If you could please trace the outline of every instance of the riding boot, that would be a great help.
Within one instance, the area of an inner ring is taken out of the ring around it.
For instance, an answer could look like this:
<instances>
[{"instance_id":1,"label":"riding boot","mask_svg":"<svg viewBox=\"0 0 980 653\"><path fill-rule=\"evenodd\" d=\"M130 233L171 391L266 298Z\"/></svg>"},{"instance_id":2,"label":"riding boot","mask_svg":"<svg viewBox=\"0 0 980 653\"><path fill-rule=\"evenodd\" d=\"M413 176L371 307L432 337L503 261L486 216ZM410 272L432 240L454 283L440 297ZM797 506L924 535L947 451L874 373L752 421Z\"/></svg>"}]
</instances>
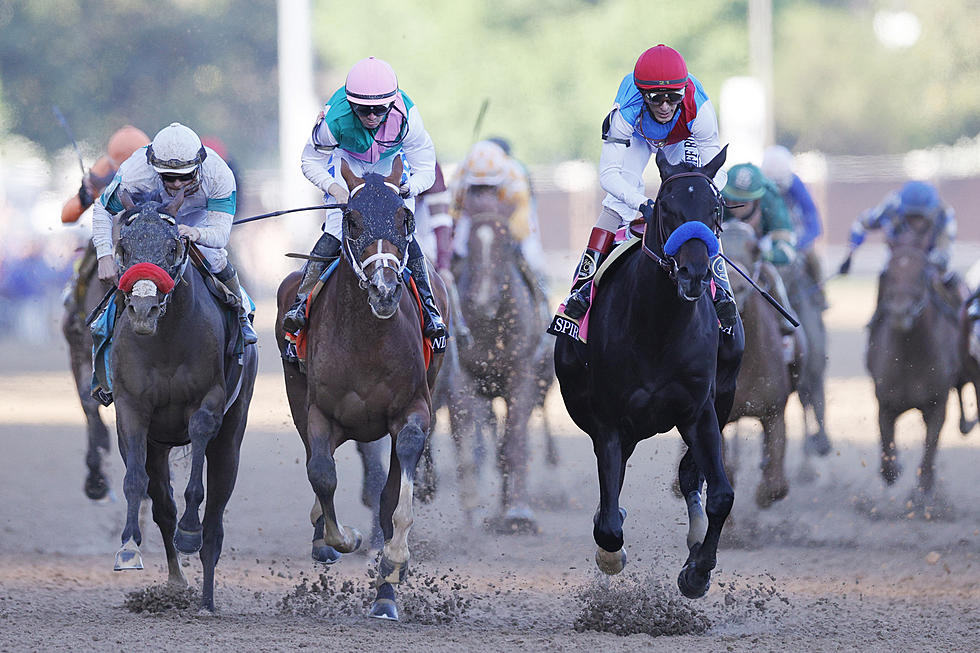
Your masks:
<instances>
[{"instance_id":1,"label":"riding boot","mask_svg":"<svg viewBox=\"0 0 980 653\"><path fill-rule=\"evenodd\" d=\"M236 298L239 312L239 319L244 340L245 345L255 344L258 338L250 319L248 315L249 311L245 304L242 296L241 287L238 275L231 263L228 263L224 269L215 275L217 279L223 283Z\"/></svg>"},{"instance_id":2,"label":"riding boot","mask_svg":"<svg viewBox=\"0 0 980 653\"><path fill-rule=\"evenodd\" d=\"M730 284L724 259L720 256L716 256L711 262L711 270L716 289L713 302L720 325L723 332L730 334L738 321L738 312L733 292Z\"/></svg>"},{"instance_id":3,"label":"riding boot","mask_svg":"<svg viewBox=\"0 0 980 653\"><path fill-rule=\"evenodd\" d=\"M413 239L409 246L408 267L417 287L423 310L423 334L434 342L445 337L447 333L446 327L435 303L430 284L425 257L420 248L417 241Z\"/></svg>"},{"instance_id":4,"label":"riding boot","mask_svg":"<svg viewBox=\"0 0 980 653\"><path fill-rule=\"evenodd\" d=\"M588 244L577 266L571 292L564 302L564 314L568 317L577 320L584 316L590 305L592 280L599 266L613 247L615 234L599 227L593 227Z\"/></svg>"},{"instance_id":5,"label":"riding boot","mask_svg":"<svg viewBox=\"0 0 980 653\"><path fill-rule=\"evenodd\" d=\"M306 305L308 297L323 271L340 256L341 244L337 238L328 233L323 233L310 252L312 258L304 265L304 274L298 289L294 303L284 316L283 321L283 327L286 332L295 333L302 329L306 322Z\"/></svg>"}]
</instances>

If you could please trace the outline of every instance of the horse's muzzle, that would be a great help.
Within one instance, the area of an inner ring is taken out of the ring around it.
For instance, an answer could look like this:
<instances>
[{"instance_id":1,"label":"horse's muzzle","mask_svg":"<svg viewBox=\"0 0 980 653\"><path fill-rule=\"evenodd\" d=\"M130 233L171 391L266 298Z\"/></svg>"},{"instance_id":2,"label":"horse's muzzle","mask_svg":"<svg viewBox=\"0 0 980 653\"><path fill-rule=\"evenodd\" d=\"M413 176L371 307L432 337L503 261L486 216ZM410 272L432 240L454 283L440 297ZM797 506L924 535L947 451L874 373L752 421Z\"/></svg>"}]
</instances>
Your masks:
<instances>
[{"instance_id":1,"label":"horse's muzzle","mask_svg":"<svg viewBox=\"0 0 980 653\"><path fill-rule=\"evenodd\" d=\"M127 304L127 313L132 329L137 335L155 336L160 318L164 312L157 296L148 297L131 297Z\"/></svg>"},{"instance_id":2,"label":"horse's muzzle","mask_svg":"<svg viewBox=\"0 0 980 653\"><path fill-rule=\"evenodd\" d=\"M389 319L394 315L398 308L403 290L403 286L395 272L389 268L380 268L372 275L368 287L368 302L373 314L380 319Z\"/></svg>"}]
</instances>

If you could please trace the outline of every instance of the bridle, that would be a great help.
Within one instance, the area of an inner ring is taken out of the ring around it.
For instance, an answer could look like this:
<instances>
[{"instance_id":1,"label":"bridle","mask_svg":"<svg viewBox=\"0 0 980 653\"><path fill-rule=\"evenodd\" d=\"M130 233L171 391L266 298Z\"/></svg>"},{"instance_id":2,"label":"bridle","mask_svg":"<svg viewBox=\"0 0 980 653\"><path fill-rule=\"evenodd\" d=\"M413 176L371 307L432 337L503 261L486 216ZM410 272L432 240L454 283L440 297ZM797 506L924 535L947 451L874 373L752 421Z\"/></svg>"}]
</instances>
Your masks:
<instances>
[{"instance_id":1,"label":"bridle","mask_svg":"<svg viewBox=\"0 0 980 653\"><path fill-rule=\"evenodd\" d=\"M366 288L370 282L365 270L378 263L382 269L387 268L394 269L400 284L403 280L403 274L408 262L409 247L406 245L402 254L401 258L392 253L383 251L384 238L376 240L377 252L371 255L362 261L352 250L352 239L345 235L343 245L345 256L359 280L361 288ZM364 188L366 184L362 183L350 191L351 200L357 192ZM398 194L399 188L395 185L386 181L385 185ZM412 240L414 230L410 230L408 236L408 243ZM347 212L351 211L348 204ZM369 245L363 249L367 249L372 246Z\"/></svg>"},{"instance_id":2,"label":"bridle","mask_svg":"<svg viewBox=\"0 0 980 653\"><path fill-rule=\"evenodd\" d=\"M165 274L172 280L173 284L169 290L165 292L162 300L159 305L161 316L165 313L174 291L182 281L188 264L190 247L186 237L177 235L174 239L182 248L181 258L175 264L172 272L154 264L145 262L132 265L120 276L120 290L127 301L131 294L138 296L150 296L162 291L153 279L142 277L134 281L128 290L122 290L123 285L129 285L126 275L139 266L147 266L151 273L156 275ZM123 226L129 226L138 217L142 215L142 211L135 211L123 221ZM166 213L155 213L164 221L171 225L176 225L176 219Z\"/></svg>"},{"instance_id":3,"label":"bridle","mask_svg":"<svg viewBox=\"0 0 980 653\"><path fill-rule=\"evenodd\" d=\"M648 224L641 241L642 251L657 263L672 280L676 280L676 274L679 267L674 257L666 254L661 255L647 245L647 238L653 226L657 232L657 240L656 245L660 252L664 252L664 246L669 238L664 221L662 200L668 185L677 180L687 178L697 178L704 179L708 184L715 198L715 210L711 230L716 237L722 232L721 222L722 208L724 204L721 194L716 187L711 177L703 173L695 171L689 171L672 175L663 181L654 202L654 224Z\"/></svg>"}]
</instances>

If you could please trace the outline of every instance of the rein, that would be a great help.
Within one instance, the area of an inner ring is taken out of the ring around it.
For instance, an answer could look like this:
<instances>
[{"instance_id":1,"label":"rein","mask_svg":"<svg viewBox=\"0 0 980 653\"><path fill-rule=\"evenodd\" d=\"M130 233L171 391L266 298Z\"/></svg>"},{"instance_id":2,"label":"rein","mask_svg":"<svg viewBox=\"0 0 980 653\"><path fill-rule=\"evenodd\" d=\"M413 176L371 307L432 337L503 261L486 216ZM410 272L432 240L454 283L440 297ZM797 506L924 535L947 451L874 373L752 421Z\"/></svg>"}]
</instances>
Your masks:
<instances>
[{"instance_id":1,"label":"rein","mask_svg":"<svg viewBox=\"0 0 980 653\"><path fill-rule=\"evenodd\" d=\"M381 269L390 268L394 270L400 282L402 281L403 272L407 266L409 249L407 245L401 258L391 253L382 251L384 239L377 239L377 253L370 255L365 261L360 261L351 248L351 241L350 237L345 237L343 245L344 254L359 280L362 288L366 287L370 282L364 269L380 261ZM364 188L366 184L362 183L351 190L350 196L351 200L357 192ZM400 190L397 186L386 181L385 185L391 189L397 194ZM411 234L408 239L411 240Z\"/></svg>"},{"instance_id":2,"label":"rein","mask_svg":"<svg viewBox=\"0 0 980 653\"><path fill-rule=\"evenodd\" d=\"M654 203L656 227L659 239L658 246L661 252L670 235L666 233L663 216L662 199L665 189L672 181L684 178L701 178L707 181L716 199L716 210L712 230L716 236L721 232L721 226L719 217L721 202L721 197L711 178L701 172L689 171L669 176L661 185ZM671 279L675 279L678 266L673 256L661 255L647 245L647 236L652 225L648 222L641 241L642 252L655 261Z\"/></svg>"}]
</instances>

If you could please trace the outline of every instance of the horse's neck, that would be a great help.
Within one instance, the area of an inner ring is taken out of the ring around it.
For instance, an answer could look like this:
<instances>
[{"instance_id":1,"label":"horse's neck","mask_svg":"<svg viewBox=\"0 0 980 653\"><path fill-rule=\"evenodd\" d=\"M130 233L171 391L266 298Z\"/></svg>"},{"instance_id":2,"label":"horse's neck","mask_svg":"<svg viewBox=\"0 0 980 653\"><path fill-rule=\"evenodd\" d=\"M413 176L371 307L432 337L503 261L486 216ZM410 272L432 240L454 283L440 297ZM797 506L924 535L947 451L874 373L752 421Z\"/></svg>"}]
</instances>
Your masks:
<instances>
[{"instance_id":1,"label":"horse's neck","mask_svg":"<svg viewBox=\"0 0 980 653\"><path fill-rule=\"evenodd\" d=\"M643 326L671 322L663 317L668 316L673 320L682 319L694 311L698 302L689 302L681 300L677 293L677 287L656 261L641 252L633 255L622 273L626 279L627 315L629 322Z\"/></svg>"}]
</instances>

